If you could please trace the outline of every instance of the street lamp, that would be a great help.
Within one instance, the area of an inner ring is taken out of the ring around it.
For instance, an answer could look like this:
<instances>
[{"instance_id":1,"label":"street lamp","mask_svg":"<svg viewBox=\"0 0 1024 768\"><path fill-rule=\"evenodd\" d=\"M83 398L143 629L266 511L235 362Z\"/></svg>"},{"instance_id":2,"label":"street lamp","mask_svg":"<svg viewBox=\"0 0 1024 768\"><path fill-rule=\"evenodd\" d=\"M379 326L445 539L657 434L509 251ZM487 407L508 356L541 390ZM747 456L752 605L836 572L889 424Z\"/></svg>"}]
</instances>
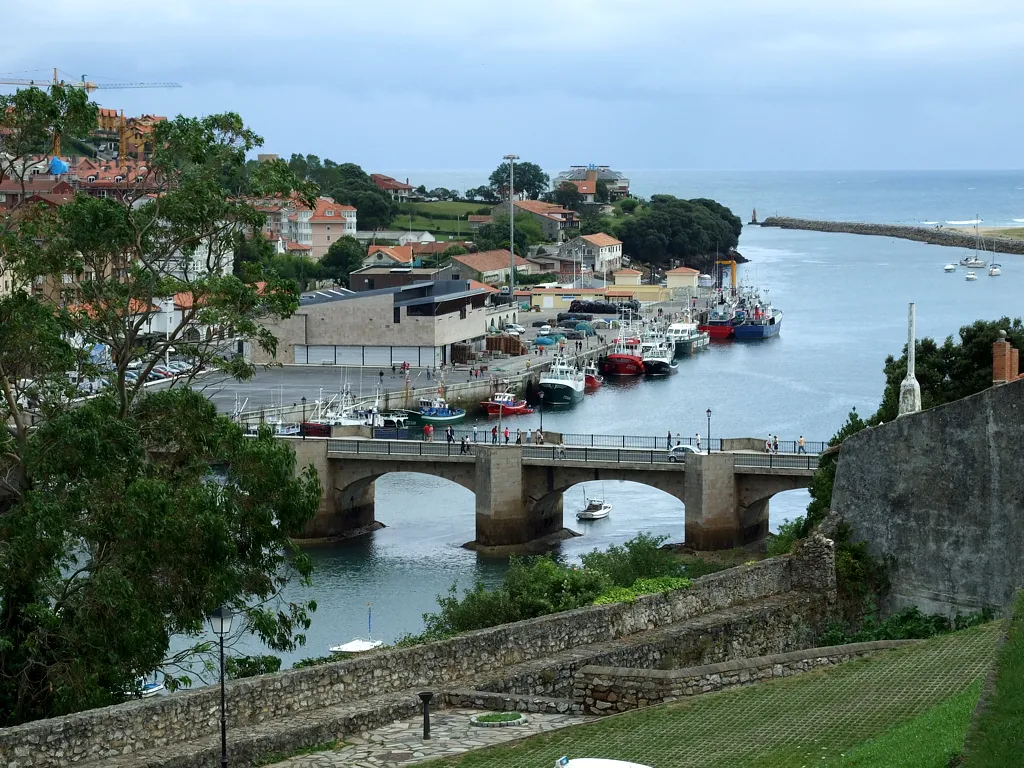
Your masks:
<instances>
[{"instance_id":1,"label":"street lamp","mask_svg":"<svg viewBox=\"0 0 1024 768\"><path fill-rule=\"evenodd\" d=\"M305 421L306 423L306 404L307 400L305 396L301 397L302 407L302 423L300 427L301 434L304 441L306 434Z\"/></svg>"},{"instance_id":2,"label":"street lamp","mask_svg":"<svg viewBox=\"0 0 1024 768\"><path fill-rule=\"evenodd\" d=\"M520 156L513 154L508 154L503 157L509 162L509 215L510 237L510 259L509 294L514 304L515 302L515 264L514 241L514 163Z\"/></svg>"},{"instance_id":3,"label":"street lamp","mask_svg":"<svg viewBox=\"0 0 1024 768\"><path fill-rule=\"evenodd\" d=\"M220 669L220 680L221 700L220 704L221 716L221 745L222 749L221 760L221 768L226 768L228 764L226 744L226 715L225 692L224 659L224 636L230 632L233 616L228 606L220 605L209 618L214 633L218 635L219 641Z\"/></svg>"},{"instance_id":4,"label":"street lamp","mask_svg":"<svg viewBox=\"0 0 1024 768\"><path fill-rule=\"evenodd\" d=\"M707 450L710 455L711 452L711 443L710 432L711 418L712 412L710 408L706 409L707 423Z\"/></svg>"},{"instance_id":5,"label":"street lamp","mask_svg":"<svg viewBox=\"0 0 1024 768\"><path fill-rule=\"evenodd\" d=\"M543 412L544 392L542 389L539 393L540 403L540 407L539 411L540 417L540 432L543 437Z\"/></svg>"}]
</instances>

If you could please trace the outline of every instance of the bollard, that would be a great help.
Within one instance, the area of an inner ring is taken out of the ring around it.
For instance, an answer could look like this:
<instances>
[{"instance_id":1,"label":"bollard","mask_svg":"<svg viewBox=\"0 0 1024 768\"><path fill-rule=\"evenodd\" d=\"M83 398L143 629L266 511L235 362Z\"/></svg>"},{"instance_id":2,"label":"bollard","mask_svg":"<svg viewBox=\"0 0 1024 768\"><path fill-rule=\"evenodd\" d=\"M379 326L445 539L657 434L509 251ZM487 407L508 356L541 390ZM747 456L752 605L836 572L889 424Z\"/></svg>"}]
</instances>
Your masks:
<instances>
[{"instance_id":1,"label":"bollard","mask_svg":"<svg viewBox=\"0 0 1024 768\"><path fill-rule=\"evenodd\" d=\"M434 695L433 692L427 691L417 693L422 702L423 712L423 740L430 740L430 726L429 711L430 701Z\"/></svg>"}]
</instances>

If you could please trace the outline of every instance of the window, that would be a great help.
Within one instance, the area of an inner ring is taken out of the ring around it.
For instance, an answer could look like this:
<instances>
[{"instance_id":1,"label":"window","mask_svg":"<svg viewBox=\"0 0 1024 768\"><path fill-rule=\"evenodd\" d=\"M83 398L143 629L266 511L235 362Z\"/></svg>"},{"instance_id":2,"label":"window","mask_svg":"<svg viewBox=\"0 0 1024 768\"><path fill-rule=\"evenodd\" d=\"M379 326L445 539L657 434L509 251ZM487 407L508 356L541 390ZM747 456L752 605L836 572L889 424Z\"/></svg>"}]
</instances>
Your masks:
<instances>
[{"instance_id":1,"label":"window","mask_svg":"<svg viewBox=\"0 0 1024 768\"><path fill-rule=\"evenodd\" d=\"M460 319L464 320L467 319L468 313L467 308L468 307L464 306L460 308Z\"/></svg>"},{"instance_id":2,"label":"window","mask_svg":"<svg viewBox=\"0 0 1024 768\"><path fill-rule=\"evenodd\" d=\"M325 215L328 216L334 216L334 210L330 209L329 209L325 211Z\"/></svg>"},{"instance_id":3,"label":"window","mask_svg":"<svg viewBox=\"0 0 1024 768\"><path fill-rule=\"evenodd\" d=\"M326 241L329 242L331 241L331 236L329 235L326 236Z\"/></svg>"},{"instance_id":4,"label":"window","mask_svg":"<svg viewBox=\"0 0 1024 768\"><path fill-rule=\"evenodd\" d=\"M394 313L393 322L396 324L400 324L401 311L401 307L394 307Z\"/></svg>"}]
</instances>

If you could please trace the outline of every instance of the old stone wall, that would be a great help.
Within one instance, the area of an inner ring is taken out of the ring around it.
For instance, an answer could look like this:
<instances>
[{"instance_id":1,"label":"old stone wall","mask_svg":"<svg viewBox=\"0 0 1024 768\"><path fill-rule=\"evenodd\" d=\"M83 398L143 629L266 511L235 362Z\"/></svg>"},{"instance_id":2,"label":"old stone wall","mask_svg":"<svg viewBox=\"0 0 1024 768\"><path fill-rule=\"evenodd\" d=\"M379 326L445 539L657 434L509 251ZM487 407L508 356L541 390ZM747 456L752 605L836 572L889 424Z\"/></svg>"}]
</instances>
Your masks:
<instances>
[{"instance_id":1,"label":"old stone wall","mask_svg":"<svg viewBox=\"0 0 1024 768\"><path fill-rule=\"evenodd\" d=\"M644 669L621 667L586 666L575 677L572 701L583 712L589 714L611 714L686 697L798 674L820 667L833 665L918 641L880 641L816 648L766 656L747 658L675 670Z\"/></svg>"},{"instance_id":2,"label":"old stone wall","mask_svg":"<svg viewBox=\"0 0 1024 768\"><path fill-rule=\"evenodd\" d=\"M633 603L591 607L460 635L451 639L408 648L388 649L347 661L229 682L227 689L227 705L233 729L273 723L370 697L492 676L495 670L595 644L620 641L631 635L789 593L796 573L817 566L807 558L830 556L827 548L772 559L697 579L690 589L642 597ZM64 766L214 737L219 727L219 690L211 687L51 719L0 730L0 765L12 768L32 766Z\"/></svg>"},{"instance_id":3,"label":"old stone wall","mask_svg":"<svg viewBox=\"0 0 1024 768\"><path fill-rule=\"evenodd\" d=\"M944 229L867 223L812 220L784 217L769 217L762 222L760 226L768 227L891 237L959 248L972 249L976 246L974 234L948 229ZM995 237L986 237L984 243L987 250L1001 253L1024 254L1024 240Z\"/></svg>"},{"instance_id":4,"label":"old stone wall","mask_svg":"<svg viewBox=\"0 0 1024 768\"><path fill-rule=\"evenodd\" d=\"M866 541L871 553L890 562L891 591L884 608L891 611L914 605L926 612L968 612L985 606L1004 607L1012 597L1015 588L1024 582L1024 387L1024 381L998 386L964 399L904 417L890 423L863 431L843 442L833 492L832 511L850 526L853 539Z\"/></svg>"}]
</instances>

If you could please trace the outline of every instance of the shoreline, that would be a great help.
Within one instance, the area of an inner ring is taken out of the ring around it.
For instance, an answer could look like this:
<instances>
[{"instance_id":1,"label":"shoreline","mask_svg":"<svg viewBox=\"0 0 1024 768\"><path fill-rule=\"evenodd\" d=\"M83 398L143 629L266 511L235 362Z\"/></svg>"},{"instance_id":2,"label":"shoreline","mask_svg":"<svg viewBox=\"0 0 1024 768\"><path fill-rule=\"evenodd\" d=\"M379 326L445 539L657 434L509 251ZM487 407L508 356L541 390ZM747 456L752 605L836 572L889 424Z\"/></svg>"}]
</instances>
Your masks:
<instances>
[{"instance_id":1,"label":"shoreline","mask_svg":"<svg viewBox=\"0 0 1024 768\"><path fill-rule=\"evenodd\" d=\"M974 230L966 231L950 228L936 228L856 222L814 220L772 216L761 222L759 226L825 232L830 232L890 237L949 247L961 248L973 250L975 246ZM990 235L983 240L984 249L990 252L1024 255L1024 240Z\"/></svg>"}]
</instances>

